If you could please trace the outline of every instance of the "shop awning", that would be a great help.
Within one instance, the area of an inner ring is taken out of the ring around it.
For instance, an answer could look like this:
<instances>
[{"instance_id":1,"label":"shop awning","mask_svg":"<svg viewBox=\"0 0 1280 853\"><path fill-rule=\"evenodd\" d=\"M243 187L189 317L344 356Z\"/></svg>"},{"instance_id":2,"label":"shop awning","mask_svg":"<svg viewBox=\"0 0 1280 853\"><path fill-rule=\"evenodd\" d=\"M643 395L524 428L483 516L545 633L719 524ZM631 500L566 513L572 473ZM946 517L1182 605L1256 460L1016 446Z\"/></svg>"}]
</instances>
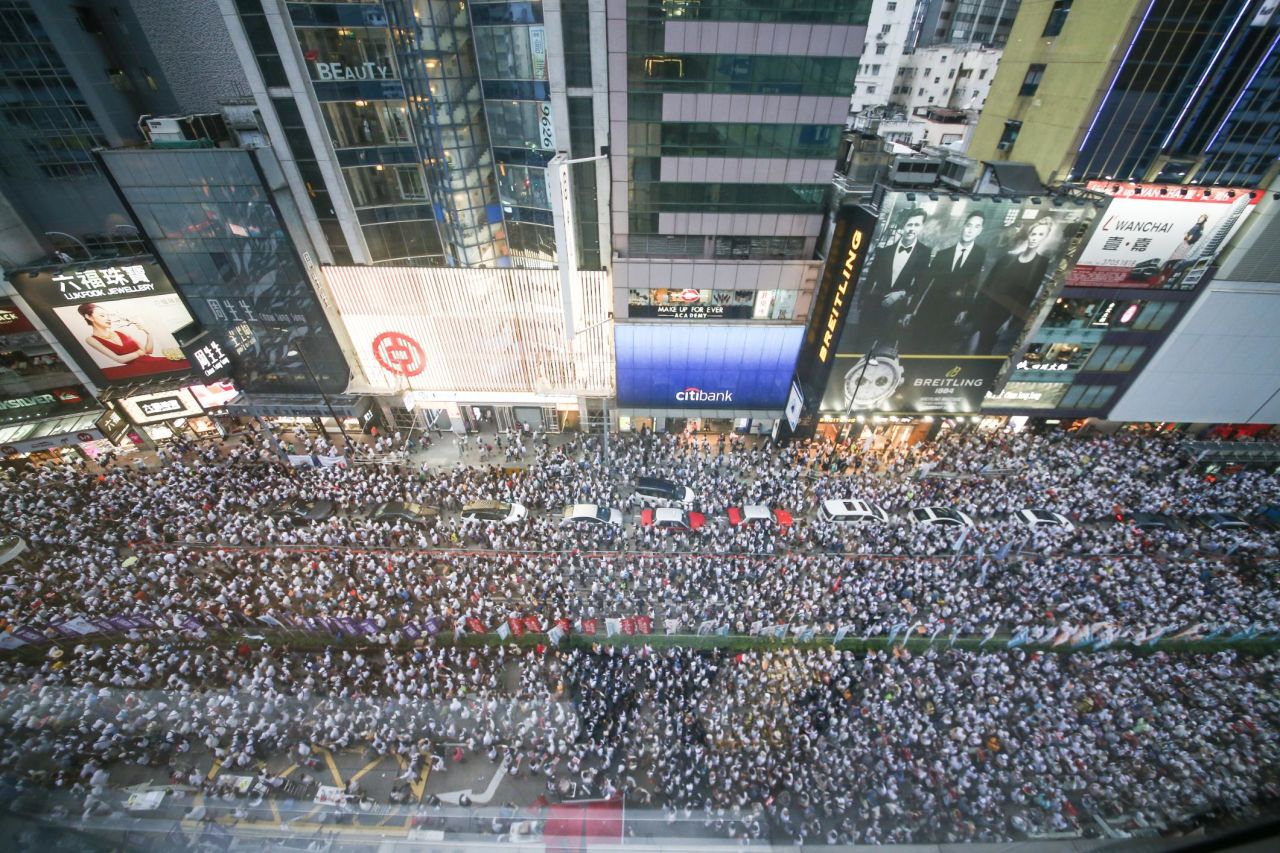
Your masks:
<instances>
[{"instance_id":1,"label":"shop awning","mask_svg":"<svg viewBox=\"0 0 1280 853\"><path fill-rule=\"evenodd\" d=\"M102 413L99 409L95 411L0 427L0 453L27 452L61 446L69 446L80 442L100 439L104 437L95 425Z\"/></svg>"},{"instance_id":2,"label":"shop awning","mask_svg":"<svg viewBox=\"0 0 1280 853\"><path fill-rule=\"evenodd\" d=\"M321 395L270 395L242 393L239 397L227 404L225 410L226 414L264 417L330 417L329 406ZM358 397L347 395L331 395L328 402L340 417L359 417L357 407Z\"/></svg>"}]
</instances>

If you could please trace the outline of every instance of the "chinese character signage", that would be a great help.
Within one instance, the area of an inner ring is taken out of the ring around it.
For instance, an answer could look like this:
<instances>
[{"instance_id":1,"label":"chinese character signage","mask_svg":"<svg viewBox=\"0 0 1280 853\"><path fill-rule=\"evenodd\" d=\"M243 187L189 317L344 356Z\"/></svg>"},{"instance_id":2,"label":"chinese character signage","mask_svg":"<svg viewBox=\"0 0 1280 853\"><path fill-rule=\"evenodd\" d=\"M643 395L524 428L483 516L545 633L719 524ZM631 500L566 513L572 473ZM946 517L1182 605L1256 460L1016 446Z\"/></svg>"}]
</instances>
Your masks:
<instances>
[{"instance_id":1,"label":"chinese character signage","mask_svg":"<svg viewBox=\"0 0 1280 853\"><path fill-rule=\"evenodd\" d=\"M208 330L199 333L187 341L182 341L181 347L184 354L202 380L209 382L230 376L232 372L231 358L221 345L215 340Z\"/></svg>"},{"instance_id":2,"label":"chinese character signage","mask_svg":"<svg viewBox=\"0 0 1280 853\"><path fill-rule=\"evenodd\" d=\"M163 422L181 418L197 417L203 414L203 410L189 390L185 388L179 388L172 391L131 397L118 401L124 412L133 423L141 425Z\"/></svg>"},{"instance_id":3,"label":"chinese character signage","mask_svg":"<svg viewBox=\"0 0 1280 853\"><path fill-rule=\"evenodd\" d=\"M191 368L174 335L193 319L158 265L146 259L134 259L107 266L82 266L14 275L11 280L15 288L92 379L103 384L121 383L159 375L185 373Z\"/></svg>"},{"instance_id":4,"label":"chinese character signage","mask_svg":"<svg viewBox=\"0 0 1280 853\"><path fill-rule=\"evenodd\" d=\"M1088 189L1112 196L1111 202L1074 268L1069 273L1067 285L1078 286L1178 289L1192 289L1224 243L1233 236L1256 205L1256 195L1242 189L1173 185L1129 184L1089 181Z\"/></svg>"},{"instance_id":5,"label":"chinese character signage","mask_svg":"<svg viewBox=\"0 0 1280 853\"><path fill-rule=\"evenodd\" d=\"M1070 386L1070 382L1007 382L1001 394L992 394L987 397L982 406L983 410L1012 409L1055 409Z\"/></svg>"},{"instance_id":6,"label":"chinese character signage","mask_svg":"<svg viewBox=\"0 0 1280 853\"><path fill-rule=\"evenodd\" d=\"M837 306L846 317L826 324L834 340L825 347L833 366L820 403L821 412L842 415L870 412L954 414L977 411L1001 367L1054 289L1072 251L1077 248L1094 215L1093 205L1016 202L980 196L921 199L903 192L885 192L875 235L857 250L867 257L859 277ZM848 257L853 244L846 244L842 255L833 248L824 277L860 262Z\"/></svg>"}]
</instances>

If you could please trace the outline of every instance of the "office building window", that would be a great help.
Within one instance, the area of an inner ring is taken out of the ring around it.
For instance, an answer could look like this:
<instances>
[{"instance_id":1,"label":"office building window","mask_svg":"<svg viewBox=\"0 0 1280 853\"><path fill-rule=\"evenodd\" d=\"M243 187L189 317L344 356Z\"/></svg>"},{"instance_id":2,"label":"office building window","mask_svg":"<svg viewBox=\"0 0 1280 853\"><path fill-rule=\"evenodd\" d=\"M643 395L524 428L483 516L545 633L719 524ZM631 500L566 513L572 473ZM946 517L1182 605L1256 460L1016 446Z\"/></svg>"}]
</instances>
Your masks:
<instances>
[{"instance_id":1,"label":"office building window","mask_svg":"<svg viewBox=\"0 0 1280 853\"><path fill-rule=\"evenodd\" d=\"M1133 368L1146 352L1146 346L1120 346L1104 345L1097 347L1083 369L1088 371L1111 372L1128 372Z\"/></svg>"},{"instance_id":2,"label":"office building window","mask_svg":"<svg viewBox=\"0 0 1280 853\"><path fill-rule=\"evenodd\" d=\"M1072 0L1055 0L1044 30L1042 34L1043 37L1056 37L1061 33L1072 5Z\"/></svg>"},{"instance_id":3,"label":"office building window","mask_svg":"<svg viewBox=\"0 0 1280 853\"><path fill-rule=\"evenodd\" d=\"M1083 409L1101 408L1111 399L1116 390L1114 386L1091 385L1074 385L1064 395L1060 404L1060 408Z\"/></svg>"},{"instance_id":4,"label":"office building window","mask_svg":"<svg viewBox=\"0 0 1280 853\"><path fill-rule=\"evenodd\" d=\"M1163 329L1176 312L1179 303L1171 301L1162 301L1160 302L1149 302L1141 310L1133 325L1134 330L1149 331L1157 331Z\"/></svg>"},{"instance_id":5,"label":"office building window","mask_svg":"<svg viewBox=\"0 0 1280 853\"><path fill-rule=\"evenodd\" d=\"M884 55L887 49L887 45L883 44L877 44L875 48L875 55Z\"/></svg>"},{"instance_id":6,"label":"office building window","mask_svg":"<svg viewBox=\"0 0 1280 853\"><path fill-rule=\"evenodd\" d=\"M1005 122L1002 134L997 147L999 150L1006 151L1010 150L1013 146L1020 132L1022 125L1022 121L1016 121L1010 120Z\"/></svg>"},{"instance_id":7,"label":"office building window","mask_svg":"<svg viewBox=\"0 0 1280 853\"><path fill-rule=\"evenodd\" d=\"M1035 95L1043 77L1046 67L1044 64L1031 64L1028 69L1019 92L1019 96L1027 97Z\"/></svg>"}]
</instances>

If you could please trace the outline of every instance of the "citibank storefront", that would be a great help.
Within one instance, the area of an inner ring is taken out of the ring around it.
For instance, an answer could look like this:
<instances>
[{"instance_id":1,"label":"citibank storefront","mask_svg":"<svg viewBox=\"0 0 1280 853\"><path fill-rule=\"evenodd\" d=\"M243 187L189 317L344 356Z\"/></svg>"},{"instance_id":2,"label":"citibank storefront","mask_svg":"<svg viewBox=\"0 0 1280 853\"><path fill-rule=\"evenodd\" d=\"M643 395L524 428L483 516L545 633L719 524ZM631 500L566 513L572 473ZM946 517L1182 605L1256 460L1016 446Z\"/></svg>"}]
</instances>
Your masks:
<instances>
[{"instance_id":1,"label":"citibank storefront","mask_svg":"<svg viewBox=\"0 0 1280 853\"><path fill-rule=\"evenodd\" d=\"M804 329L800 326L649 324L620 324L616 330L618 423L621 430L684 431L771 433L785 406Z\"/></svg>"}]
</instances>

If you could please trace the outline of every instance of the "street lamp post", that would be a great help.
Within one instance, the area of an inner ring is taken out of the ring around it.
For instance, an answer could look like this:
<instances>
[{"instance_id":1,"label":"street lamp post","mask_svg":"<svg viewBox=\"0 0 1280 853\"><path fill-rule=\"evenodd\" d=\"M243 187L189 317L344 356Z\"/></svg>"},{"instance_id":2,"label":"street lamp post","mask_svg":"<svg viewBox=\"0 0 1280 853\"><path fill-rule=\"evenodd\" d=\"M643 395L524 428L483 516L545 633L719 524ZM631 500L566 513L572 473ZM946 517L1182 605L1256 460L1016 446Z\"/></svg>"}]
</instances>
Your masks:
<instances>
[{"instance_id":1,"label":"street lamp post","mask_svg":"<svg viewBox=\"0 0 1280 853\"><path fill-rule=\"evenodd\" d=\"M286 354L290 356L296 356L300 357L311 380L320 394L330 415L334 420L344 440L344 452L349 452L351 445L351 440L346 432L341 419L337 415L333 407L329 396L319 381L302 347L301 342L297 342ZM325 432L326 438L328 437L327 429Z\"/></svg>"},{"instance_id":2,"label":"street lamp post","mask_svg":"<svg viewBox=\"0 0 1280 853\"><path fill-rule=\"evenodd\" d=\"M855 383L853 391L849 396L849 404L846 411L845 418L847 420L851 416L864 380L868 367L878 365L879 361L877 357L871 354L875 352L878 340L868 350L868 354L863 364Z\"/></svg>"}]
</instances>

